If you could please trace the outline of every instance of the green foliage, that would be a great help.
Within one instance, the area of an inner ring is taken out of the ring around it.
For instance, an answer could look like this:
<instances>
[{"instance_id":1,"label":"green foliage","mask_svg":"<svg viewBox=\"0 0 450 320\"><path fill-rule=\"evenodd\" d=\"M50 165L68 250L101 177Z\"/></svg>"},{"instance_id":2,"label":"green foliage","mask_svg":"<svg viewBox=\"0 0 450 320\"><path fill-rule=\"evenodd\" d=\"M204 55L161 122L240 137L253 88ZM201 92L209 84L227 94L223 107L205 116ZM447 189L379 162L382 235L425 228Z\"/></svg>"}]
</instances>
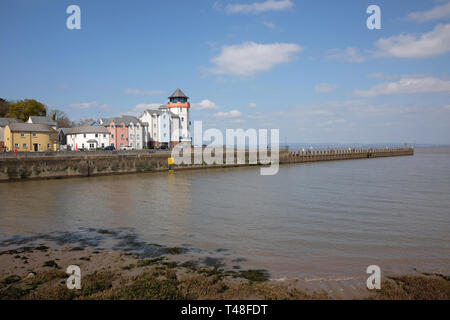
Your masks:
<instances>
[{"instance_id":1,"label":"green foliage","mask_svg":"<svg viewBox=\"0 0 450 320\"><path fill-rule=\"evenodd\" d=\"M20 100L15 103L10 105L9 109L9 113L10 117L17 118L22 120L27 121L30 116L46 116L47 110L45 105L33 99L26 99L24 100Z\"/></svg>"},{"instance_id":2,"label":"green foliage","mask_svg":"<svg viewBox=\"0 0 450 320\"><path fill-rule=\"evenodd\" d=\"M6 100L2 98L0 98L0 117L7 117L9 113L9 111L10 103Z\"/></svg>"}]
</instances>

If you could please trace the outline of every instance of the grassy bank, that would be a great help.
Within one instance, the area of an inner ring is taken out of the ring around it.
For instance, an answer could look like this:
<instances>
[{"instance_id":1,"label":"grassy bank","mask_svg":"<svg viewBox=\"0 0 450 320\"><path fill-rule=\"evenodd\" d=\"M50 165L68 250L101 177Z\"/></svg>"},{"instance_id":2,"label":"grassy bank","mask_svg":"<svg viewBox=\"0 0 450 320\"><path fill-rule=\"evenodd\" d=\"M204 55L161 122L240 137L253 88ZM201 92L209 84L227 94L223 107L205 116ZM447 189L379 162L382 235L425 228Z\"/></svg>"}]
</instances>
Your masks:
<instances>
[{"instance_id":1,"label":"grassy bank","mask_svg":"<svg viewBox=\"0 0 450 320\"><path fill-rule=\"evenodd\" d=\"M24 277L12 275L0 280L0 299L127 299L268 299L328 299L327 295L323 293L308 294L299 290L280 285L269 284L265 272L261 270L225 271L221 268L197 267L188 262L181 264L161 258L139 260L115 271L104 269L93 272L82 279L82 290L69 290L66 286L67 274L51 263L47 263L47 269L35 274L31 273Z\"/></svg>"}]
</instances>

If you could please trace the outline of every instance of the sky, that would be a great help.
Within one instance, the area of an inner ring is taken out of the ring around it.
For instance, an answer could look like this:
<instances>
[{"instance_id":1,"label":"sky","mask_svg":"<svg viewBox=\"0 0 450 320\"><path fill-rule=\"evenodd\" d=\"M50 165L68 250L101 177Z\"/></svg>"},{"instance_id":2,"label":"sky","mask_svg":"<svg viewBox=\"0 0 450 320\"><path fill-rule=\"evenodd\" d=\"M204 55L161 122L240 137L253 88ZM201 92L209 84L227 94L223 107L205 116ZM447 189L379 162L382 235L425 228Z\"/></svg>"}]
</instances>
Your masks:
<instances>
[{"instance_id":1,"label":"sky","mask_svg":"<svg viewBox=\"0 0 450 320\"><path fill-rule=\"evenodd\" d=\"M139 116L146 109L153 109L166 102L169 95L177 88L181 88L191 99L191 121L202 120L204 128L280 129L280 140L291 142L326 143L416 143L450 144L450 0L345 1L303 0L234 0L228 1L126 0L0 0L0 97L10 100L36 99L50 108L64 110L73 120L130 114ZM72 5L79 6L81 13L81 29L68 29L66 23L70 15L65 10ZM369 5L378 5L381 13L381 29L368 29L366 22L371 15L366 12Z\"/></svg>"}]
</instances>

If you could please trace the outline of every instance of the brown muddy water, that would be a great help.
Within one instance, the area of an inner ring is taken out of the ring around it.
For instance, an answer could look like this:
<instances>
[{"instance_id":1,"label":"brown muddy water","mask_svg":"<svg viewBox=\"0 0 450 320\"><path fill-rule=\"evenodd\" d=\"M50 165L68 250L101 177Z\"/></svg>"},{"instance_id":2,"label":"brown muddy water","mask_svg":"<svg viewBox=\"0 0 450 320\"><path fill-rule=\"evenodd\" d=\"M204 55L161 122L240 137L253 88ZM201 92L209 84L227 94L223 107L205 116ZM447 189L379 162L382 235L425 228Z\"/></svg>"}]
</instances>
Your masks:
<instances>
[{"instance_id":1,"label":"brown muddy water","mask_svg":"<svg viewBox=\"0 0 450 320\"><path fill-rule=\"evenodd\" d=\"M379 265L384 273L404 273L421 271L450 274L450 148L417 148L415 157L402 157L289 165L282 166L276 176L260 176L258 168L209 169L168 173L151 173L55 180L0 183L0 246L25 243L39 239L134 251L147 256L161 255L161 246L186 248L184 259L208 259L230 266L268 270L272 278L337 279L365 277L367 265Z\"/></svg>"}]
</instances>

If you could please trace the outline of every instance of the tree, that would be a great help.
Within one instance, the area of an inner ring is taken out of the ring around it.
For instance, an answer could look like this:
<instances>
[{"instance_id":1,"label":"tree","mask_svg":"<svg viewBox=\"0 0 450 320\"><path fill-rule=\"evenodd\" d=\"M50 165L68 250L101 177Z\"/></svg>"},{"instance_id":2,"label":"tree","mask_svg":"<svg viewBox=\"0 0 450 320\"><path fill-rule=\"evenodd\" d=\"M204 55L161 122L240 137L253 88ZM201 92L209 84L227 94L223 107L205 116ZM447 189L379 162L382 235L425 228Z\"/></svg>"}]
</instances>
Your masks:
<instances>
[{"instance_id":1,"label":"tree","mask_svg":"<svg viewBox=\"0 0 450 320\"><path fill-rule=\"evenodd\" d=\"M20 100L15 103L10 105L9 110L10 117L18 118L26 122L30 116L46 116L47 110L45 105L33 99L26 99L24 100Z\"/></svg>"},{"instance_id":2,"label":"tree","mask_svg":"<svg viewBox=\"0 0 450 320\"><path fill-rule=\"evenodd\" d=\"M54 110L50 110L49 114L48 114L53 120L57 122L59 128L68 128L73 126L73 122L69 119L68 115L63 111L56 109L52 109Z\"/></svg>"},{"instance_id":3,"label":"tree","mask_svg":"<svg viewBox=\"0 0 450 320\"><path fill-rule=\"evenodd\" d=\"M83 126L89 123L92 123L96 121L98 121L93 118L81 118L80 120L76 122L76 125L79 126Z\"/></svg>"},{"instance_id":4,"label":"tree","mask_svg":"<svg viewBox=\"0 0 450 320\"><path fill-rule=\"evenodd\" d=\"M2 98L0 98L0 117L7 117L9 113L9 111L10 103L6 100Z\"/></svg>"}]
</instances>

